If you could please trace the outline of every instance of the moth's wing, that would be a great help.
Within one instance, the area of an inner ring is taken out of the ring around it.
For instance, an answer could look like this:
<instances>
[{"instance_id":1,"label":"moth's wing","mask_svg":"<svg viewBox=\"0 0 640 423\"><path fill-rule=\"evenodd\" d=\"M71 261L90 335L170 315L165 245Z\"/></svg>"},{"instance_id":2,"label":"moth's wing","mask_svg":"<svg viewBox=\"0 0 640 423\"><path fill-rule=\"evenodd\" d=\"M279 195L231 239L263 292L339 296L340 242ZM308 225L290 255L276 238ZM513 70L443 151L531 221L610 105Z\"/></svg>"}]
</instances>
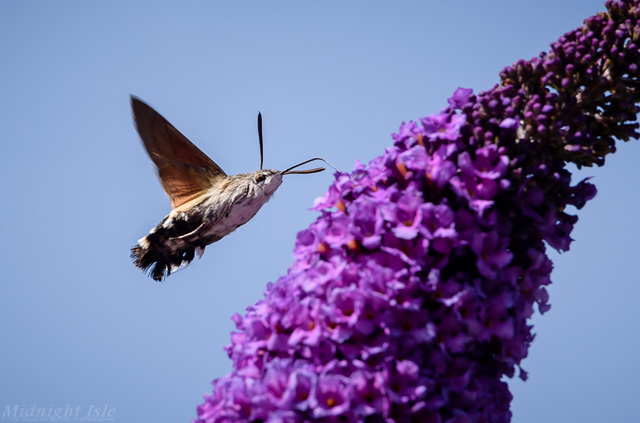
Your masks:
<instances>
[{"instance_id":1,"label":"moth's wing","mask_svg":"<svg viewBox=\"0 0 640 423\"><path fill-rule=\"evenodd\" d=\"M136 126L146 151L157 168L161 184L171 201L171 205L175 209L200 196L226 176L225 172L213 161L192 143L162 116L151 107L135 96L131 96L131 105Z\"/></svg>"}]
</instances>

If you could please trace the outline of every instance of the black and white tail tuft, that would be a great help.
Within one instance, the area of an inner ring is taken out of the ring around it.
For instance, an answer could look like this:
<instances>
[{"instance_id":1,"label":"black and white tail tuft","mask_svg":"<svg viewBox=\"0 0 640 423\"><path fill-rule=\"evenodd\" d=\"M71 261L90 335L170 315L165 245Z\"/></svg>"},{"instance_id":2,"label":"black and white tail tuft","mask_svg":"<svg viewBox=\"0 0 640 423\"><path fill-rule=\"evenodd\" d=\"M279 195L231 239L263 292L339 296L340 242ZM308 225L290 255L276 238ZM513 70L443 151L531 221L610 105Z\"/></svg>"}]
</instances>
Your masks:
<instances>
[{"instance_id":1,"label":"black and white tail tuft","mask_svg":"<svg viewBox=\"0 0 640 423\"><path fill-rule=\"evenodd\" d=\"M183 235L193 230L198 223L191 220L190 223L184 214L172 217L167 216L158 226L151 230L149 234L138 241L138 244L131 249L131 258L136 266L146 272L156 281L161 281L179 268L187 265L194 259L196 252L200 257L204 251L205 244L186 242Z\"/></svg>"}]
</instances>

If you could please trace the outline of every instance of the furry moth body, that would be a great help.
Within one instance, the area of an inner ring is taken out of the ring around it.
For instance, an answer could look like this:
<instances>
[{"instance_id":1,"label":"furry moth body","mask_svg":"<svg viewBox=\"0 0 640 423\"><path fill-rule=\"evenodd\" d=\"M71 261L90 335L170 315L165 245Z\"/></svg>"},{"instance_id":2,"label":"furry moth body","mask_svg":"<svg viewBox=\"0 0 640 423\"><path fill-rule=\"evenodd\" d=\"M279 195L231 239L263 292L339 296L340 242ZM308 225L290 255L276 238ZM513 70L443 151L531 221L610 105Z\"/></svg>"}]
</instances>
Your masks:
<instances>
[{"instance_id":1,"label":"furry moth body","mask_svg":"<svg viewBox=\"0 0 640 423\"><path fill-rule=\"evenodd\" d=\"M321 172L324 168L297 171L293 169L315 160L327 161L320 158L313 158L283 171L262 169L263 156L262 125L261 114L257 115L261 157L261 169L254 172L229 176L214 162L193 144L155 110L138 98L131 96L131 105L136 126L146 151L156 167L161 184L171 201L172 211L131 249L131 256L135 266L145 271L156 281L160 281L177 269L190 263L197 253L200 257L206 246L221 239L249 221L270 198L281 184L285 174L303 174Z\"/></svg>"}]
</instances>

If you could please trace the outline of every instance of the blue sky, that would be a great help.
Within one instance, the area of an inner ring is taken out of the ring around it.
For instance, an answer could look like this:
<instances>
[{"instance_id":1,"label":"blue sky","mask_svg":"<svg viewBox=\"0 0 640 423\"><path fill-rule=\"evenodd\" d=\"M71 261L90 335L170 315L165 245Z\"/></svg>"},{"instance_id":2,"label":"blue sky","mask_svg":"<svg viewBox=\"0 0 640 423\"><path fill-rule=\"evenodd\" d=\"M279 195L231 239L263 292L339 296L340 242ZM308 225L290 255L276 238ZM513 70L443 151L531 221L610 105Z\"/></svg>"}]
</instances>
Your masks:
<instances>
[{"instance_id":1,"label":"blue sky","mask_svg":"<svg viewBox=\"0 0 640 423\"><path fill-rule=\"evenodd\" d=\"M129 248L171 209L131 122L128 95L135 94L151 104L230 174L253 171L260 166L255 117L260 110L264 117L265 167L282 169L310 157L322 156L342 170L352 170L356 158L365 162L382 153L401 122L439 111L458 85L480 91L494 86L500 68L547 49L548 44L604 7L604 0L477 1L225 2L194 1L28 2L0 0L0 126L2 130L0 249L4 269L0 286L0 414L7 406L80 407L85 414L91 406L115 409L114 422L190 422L212 379L230 371L230 362L223 350L233 326L230 317L259 299L267 282L275 280L289 267L295 234L316 218L308 209L331 183L331 172L287 177L275 196L251 222L207 250L203 258L159 284L142 275L129 261ZM531 374L528 382L512 382L514 423L637 421L640 367L636 354L640 348L640 278L637 271L639 227L637 216L640 144L623 144L603 169L584 169L577 178L593 176L600 193L580 214L571 252L556 256L550 313L533 318L537 335L524 366Z\"/></svg>"}]
</instances>

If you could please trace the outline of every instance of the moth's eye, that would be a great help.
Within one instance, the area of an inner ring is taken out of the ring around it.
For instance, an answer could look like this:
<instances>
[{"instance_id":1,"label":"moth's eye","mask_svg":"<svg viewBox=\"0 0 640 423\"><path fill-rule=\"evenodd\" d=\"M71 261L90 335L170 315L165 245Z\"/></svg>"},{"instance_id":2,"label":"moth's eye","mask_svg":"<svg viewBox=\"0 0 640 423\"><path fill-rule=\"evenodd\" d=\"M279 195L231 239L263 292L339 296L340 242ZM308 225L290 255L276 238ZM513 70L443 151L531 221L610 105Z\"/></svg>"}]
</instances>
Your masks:
<instances>
[{"instance_id":1,"label":"moth's eye","mask_svg":"<svg viewBox=\"0 0 640 423\"><path fill-rule=\"evenodd\" d=\"M258 174L255 178L255 182L257 183L261 183L262 182L266 179L266 175L262 174Z\"/></svg>"}]
</instances>

